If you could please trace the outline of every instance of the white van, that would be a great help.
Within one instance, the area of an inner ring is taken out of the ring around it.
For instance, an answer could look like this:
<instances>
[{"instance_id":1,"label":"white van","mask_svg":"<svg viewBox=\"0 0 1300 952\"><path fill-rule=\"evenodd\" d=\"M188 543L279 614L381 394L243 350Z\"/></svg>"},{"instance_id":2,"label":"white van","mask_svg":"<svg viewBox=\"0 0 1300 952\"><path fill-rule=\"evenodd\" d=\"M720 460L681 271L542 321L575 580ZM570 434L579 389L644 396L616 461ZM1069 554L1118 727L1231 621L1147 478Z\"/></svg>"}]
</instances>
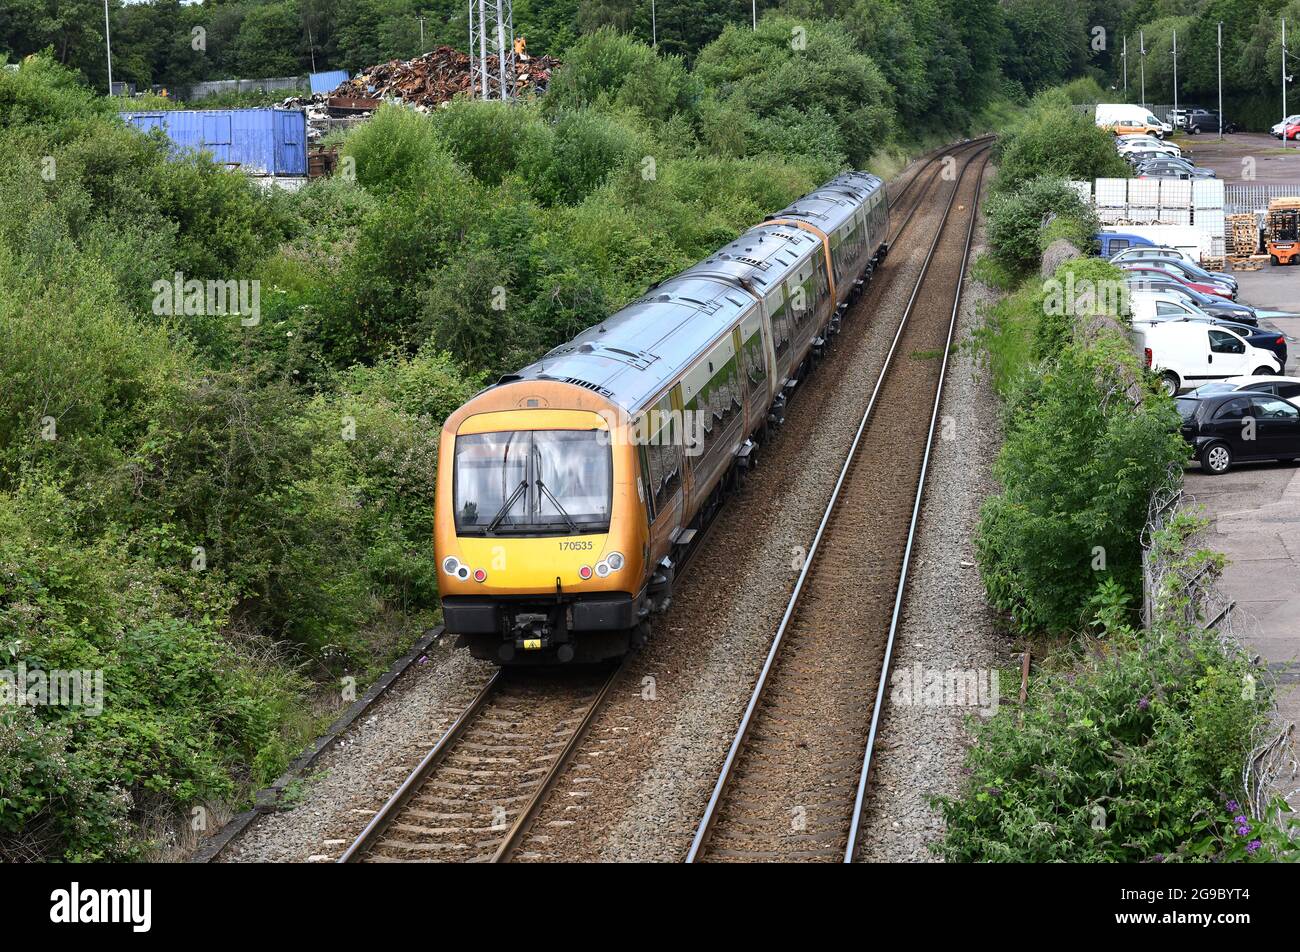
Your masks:
<instances>
[{"instance_id":1,"label":"white van","mask_svg":"<svg viewBox=\"0 0 1300 952\"><path fill-rule=\"evenodd\" d=\"M1134 320L1133 327L1135 343L1147 366L1160 375L1165 392L1172 396L1183 390L1196 388L1207 382L1222 380L1232 377L1265 374L1278 376L1283 370L1274 353L1252 346L1242 337L1228 328L1194 321L1148 321Z\"/></svg>"},{"instance_id":2,"label":"white van","mask_svg":"<svg viewBox=\"0 0 1300 952\"><path fill-rule=\"evenodd\" d=\"M1173 128L1170 124L1163 122L1143 106L1128 104L1106 104L1098 103L1095 110L1095 124L1110 131L1120 122L1126 120L1135 121L1148 127L1149 132L1162 138L1172 134Z\"/></svg>"}]
</instances>

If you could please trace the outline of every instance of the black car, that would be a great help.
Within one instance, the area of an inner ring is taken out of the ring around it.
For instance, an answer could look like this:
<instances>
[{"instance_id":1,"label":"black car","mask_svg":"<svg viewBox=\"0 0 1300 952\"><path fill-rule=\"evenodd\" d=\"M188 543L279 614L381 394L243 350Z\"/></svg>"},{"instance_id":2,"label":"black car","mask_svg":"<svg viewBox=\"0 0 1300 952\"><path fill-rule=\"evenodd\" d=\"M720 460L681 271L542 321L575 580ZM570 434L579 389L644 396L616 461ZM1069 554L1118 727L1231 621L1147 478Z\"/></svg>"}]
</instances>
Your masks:
<instances>
[{"instance_id":1,"label":"black car","mask_svg":"<svg viewBox=\"0 0 1300 952\"><path fill-rule=\"evenodd\" d=\"M1261 393L1238 391L1201 397L1190 395L1177 398L1176 402L1182 421L1181 434L1191 446L1204 471L1213 475L1225 474L1236 462L1264 460L1291 462L1300 457L1300 407L1280 397Z\"/></svg>"},{"instance_id":2,"label":"black car","mask_svg":"<svg viewBox=\"0 0 1300 952\"><path fill-rule=\"evenodd\" d=\"M1188 113L1185 124L1185 128L1189 134L1198 134L1204 132L1218 133L1219 129L1219 114L1215 110L1193 109ZM1237 125L1226 118L1223 123L1223 132L1231 134L1237 131Z\"/></svg>"},{"instance_id":3,"label":"black car","mask_svg":"<svg viewBox=\"0 0 1300 952\"><path fill-rule=\"evenodd\" d=\"M1194 166L1184 160L1167 157L1147 160L1139 163L1136 168L1139 177L1155 177L1188 179L1201 178L1213 178L1217 176L1212 170Z\"/></svg>"},{"instance_id":4,"label":"black car","mask_svg":"<svg viewBox=\"0 0 1300 952\"><path fill-rule=\"evenodd\" d=\"M1211 316L1225 319L1258 328L1258 317L1254 309L1248 305L1204 293L1190 287L1172 276L1158 278L1145 274L1144 275L1127 279L1126 283L1131 291L1148 290L1157 290L1175 293L1187 303L1193 305Z\"/></svg>"}]
</instances>

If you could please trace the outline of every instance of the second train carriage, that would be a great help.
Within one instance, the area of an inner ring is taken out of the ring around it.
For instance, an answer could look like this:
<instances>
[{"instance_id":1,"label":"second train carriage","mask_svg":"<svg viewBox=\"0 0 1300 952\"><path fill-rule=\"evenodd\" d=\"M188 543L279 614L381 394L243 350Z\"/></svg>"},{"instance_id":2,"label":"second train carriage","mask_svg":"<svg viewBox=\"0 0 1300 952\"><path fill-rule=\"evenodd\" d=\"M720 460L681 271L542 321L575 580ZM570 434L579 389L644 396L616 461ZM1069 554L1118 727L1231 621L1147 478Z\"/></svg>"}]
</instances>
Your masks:
<instances>
[{"instance_id":1,"label":"second train carriage","mask_svg":"<svg viewBox=\"0 0 1300 952\"><path fill-rule=\"evenodd\" d=\"M446 420L441 439L435 536L445 623L477 656L504 663L590 661L621 655L648 633L648 617L669 604L681 555L720 501L729 474L748 464L765 427L782 419L785 396L838 325L840 313L884 254L888 212L884 185L875 175L843 174L564 345L477 395Z\"/></svg>"}]
</instances>

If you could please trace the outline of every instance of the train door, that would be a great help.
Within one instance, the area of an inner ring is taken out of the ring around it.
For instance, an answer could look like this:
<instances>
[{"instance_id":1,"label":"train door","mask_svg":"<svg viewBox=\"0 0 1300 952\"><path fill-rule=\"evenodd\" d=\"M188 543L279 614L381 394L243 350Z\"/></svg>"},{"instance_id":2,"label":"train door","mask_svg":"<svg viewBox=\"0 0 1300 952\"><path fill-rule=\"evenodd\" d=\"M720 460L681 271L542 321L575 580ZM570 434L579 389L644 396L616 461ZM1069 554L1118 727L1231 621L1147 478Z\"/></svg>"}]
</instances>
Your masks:
<instances>
[{"instance_id":1,"label":"train door","mask_svg":"<svg viewBox=\"0 0 1300 952\"><path fill-rule=\"evenodd\" d=\"M637 429L644 465L647 498L645 502L648 514L651 518L650 545L653 558L658 559L669 552L674 535L681 525L687 479L682 460L682 431L679 406L681 401L675 396L679 388L675 387L647 409Z\"/></svg>"}]
</instances>

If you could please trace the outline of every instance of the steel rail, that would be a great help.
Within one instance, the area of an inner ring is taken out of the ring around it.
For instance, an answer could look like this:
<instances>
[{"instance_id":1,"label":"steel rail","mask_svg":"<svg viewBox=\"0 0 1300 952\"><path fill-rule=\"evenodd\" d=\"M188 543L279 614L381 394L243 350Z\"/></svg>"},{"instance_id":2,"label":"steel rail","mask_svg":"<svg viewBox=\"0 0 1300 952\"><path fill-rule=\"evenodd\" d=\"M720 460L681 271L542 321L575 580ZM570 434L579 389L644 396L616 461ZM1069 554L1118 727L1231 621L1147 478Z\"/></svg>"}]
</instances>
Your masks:
<instances>
[{"instance_id":1,"label":"steel rail","mask_svg":"<svg viewBox=\"0 0 1300 952\"><path fill-rule=\"evenodd\" d=\"M354 862L373 845L441 762L457 740L462 736L466 728L499 688L505 675L504 669L499 668L490 678L414 770L371 820L337 862L342 863Z\"/></svg>"},{"instance_id":2,"label":"steel rail","mask_svg":"<svg viewBox=\"0 0 1300 952\"><path fill-rule=\"evenodd\" d=\"M845 864L854 860L874 748L883 710L886 690L905 595L911 556L919 520L934 437L943 395L943 388L958 316L963 298L962 289L968 269L971 246L978 215L976 211L983 184L983 178L990 156L986 153L976 173L975 195L962 254L960 269L935 396L908 534L896 594L864 756L850 821L849 837L844 856Z\"/></svg>"},{"instance_id":3,"label":"steel rail","mask_svg":"<svg viewBox=\"0 0 1300 952\"><path fill-rule=\"evenodd\" d=\"M941 222L934 235L912 292L865 411L862 417L835 485L756 683L705 810L686 858L687 863L695 862L707 842L720 803L768 682L768 678L782 646L787 629L795 612L827 527L836 508L842 488L857 457L857 451L878 399L932 262L966 172L976 155L988 148L984 146L966 159L946 204Z\"/></svg>"},{"instance_id":4,"label":"steel rail","mask_svg":"<svg viewBox=\"0 0 1300 952\"><path fill-rule=\"evenodd\" d=\"M934 153L926 161L909 179L898 195L891 200L891 206L901 203L902 199L908 194L915 183L932 164L945 157L954 156L958 153L977 144L984 144L992 140L993 136L984 136L946 147ZM923 202L919 198L909 209L892 238L888 239L887 244L891 247L902 234ZM928 184L934 180L937 170L929 176Z\"/></svg>"}]
</instances>

